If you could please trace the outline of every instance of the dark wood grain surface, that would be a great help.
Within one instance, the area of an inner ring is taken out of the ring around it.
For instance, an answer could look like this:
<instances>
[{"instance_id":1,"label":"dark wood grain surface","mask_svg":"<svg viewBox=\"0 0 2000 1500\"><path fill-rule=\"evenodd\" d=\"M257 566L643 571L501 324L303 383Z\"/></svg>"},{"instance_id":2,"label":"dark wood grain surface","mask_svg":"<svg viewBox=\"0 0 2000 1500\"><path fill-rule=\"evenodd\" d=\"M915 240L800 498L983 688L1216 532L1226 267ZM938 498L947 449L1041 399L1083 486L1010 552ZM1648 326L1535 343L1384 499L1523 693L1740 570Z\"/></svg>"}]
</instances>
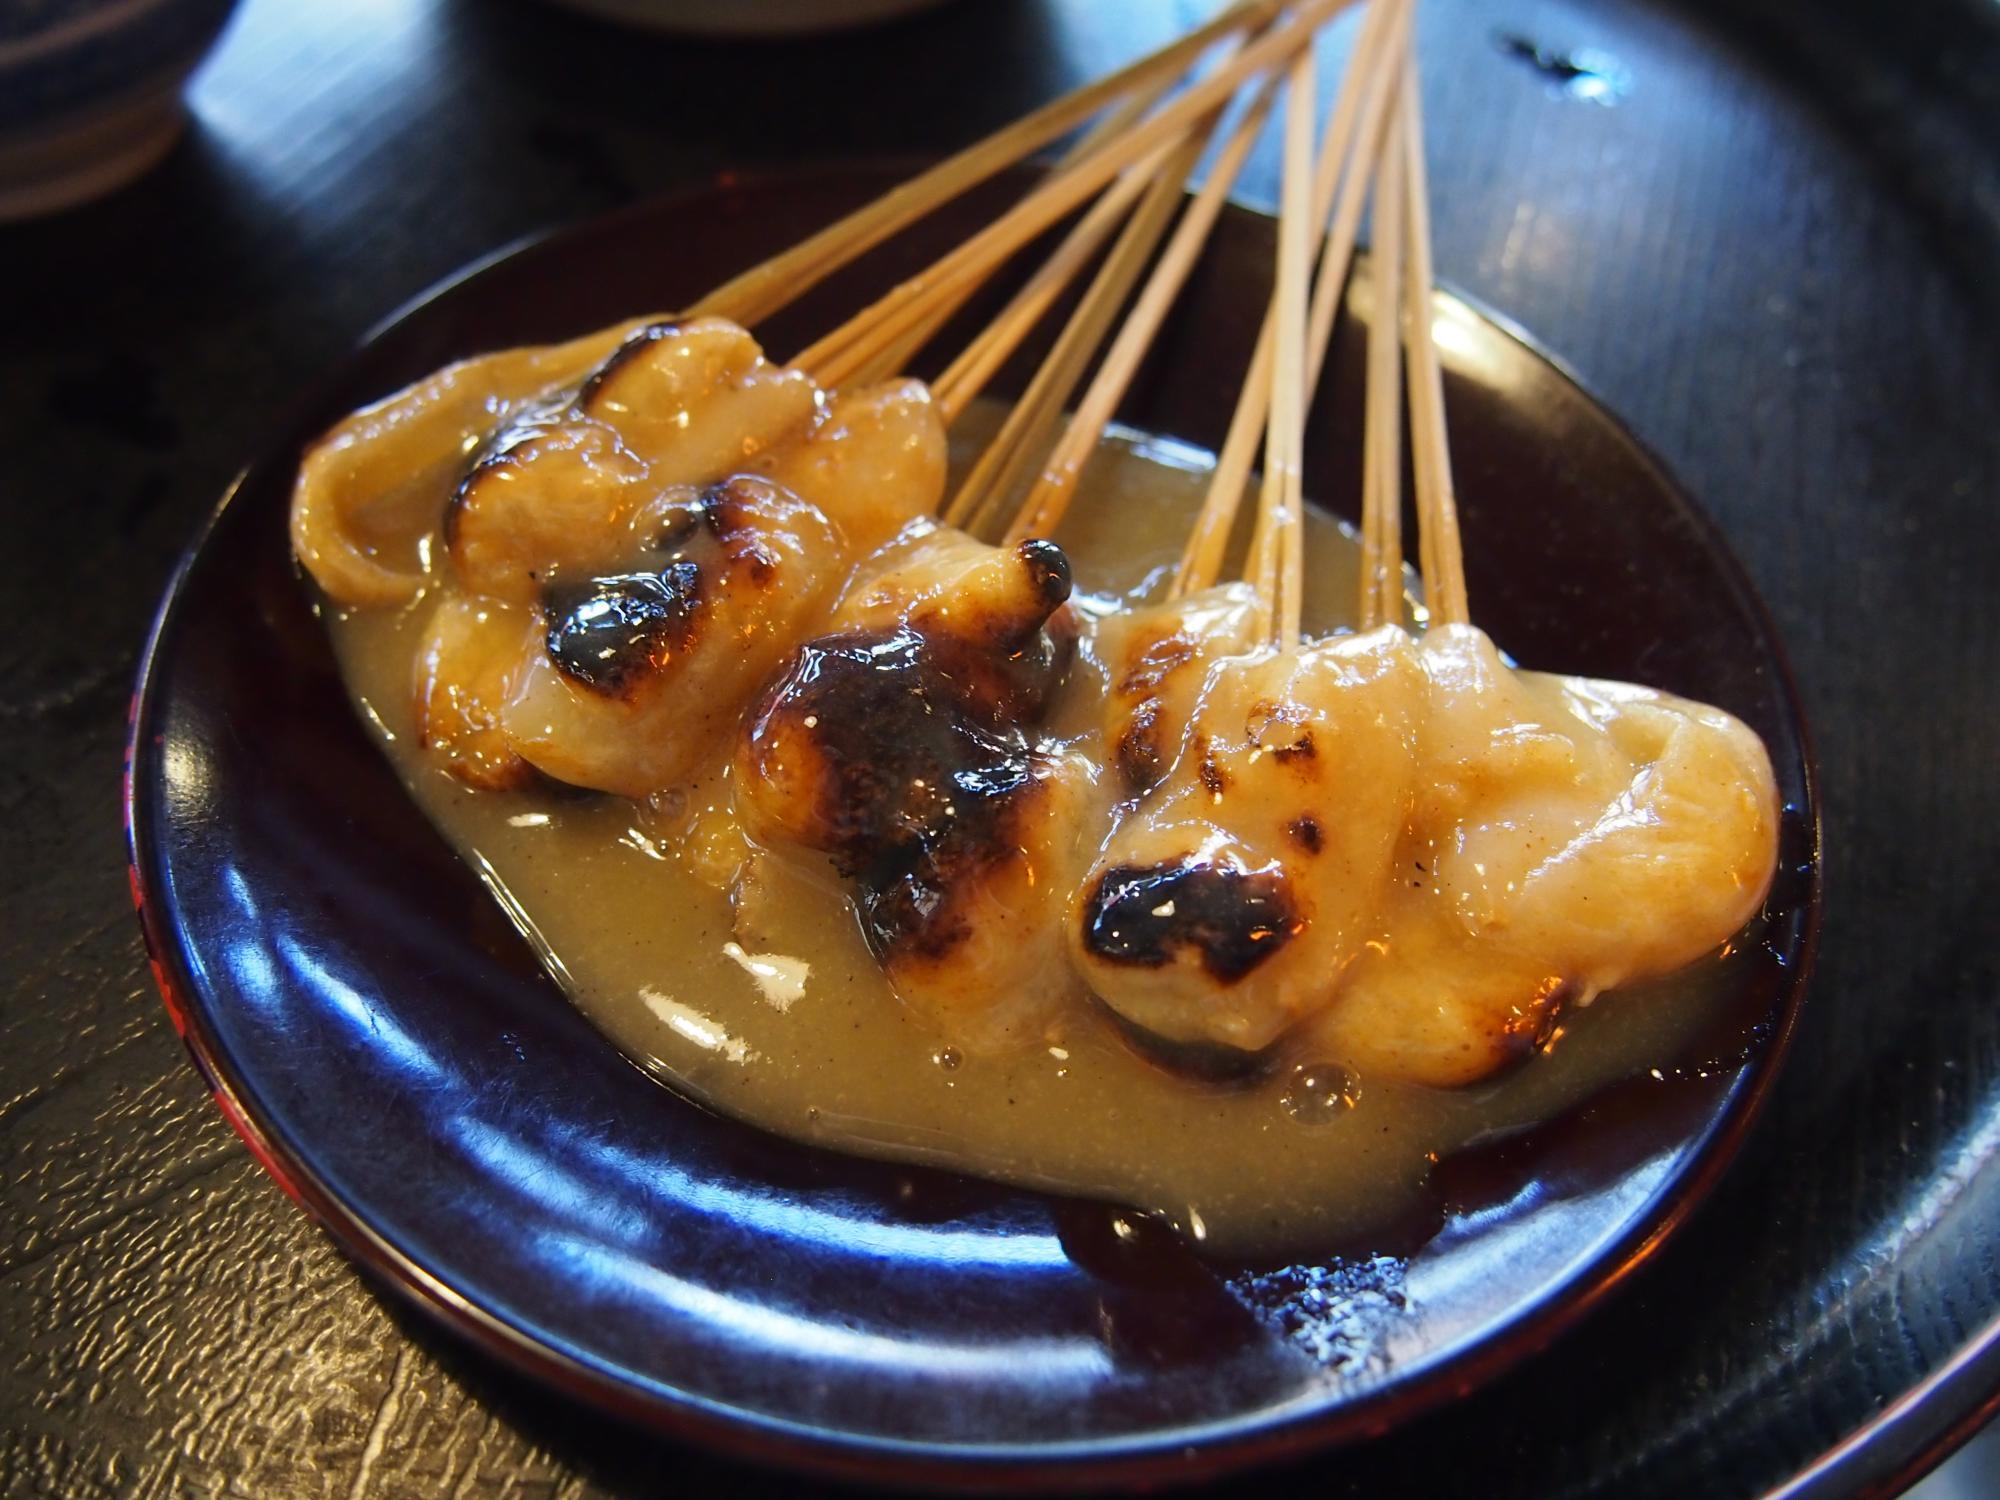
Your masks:
<instances>
[{"instance_id":1,"label":"dark wood grain surface","mask_svg":"<svg viewBox=\"0 0 2000 1500\"><path fill-rule=\"evenodd\" d=\"M1680 5L1619 0L1425 0L1439 272L1536 334L1662 453L1728 530L1790 643L1822 754L1830 895L1822 959L1802 1035L1773 1107L1716 1199L1587 1326L1501 1384L1375 1446L1271 1477L1297 1493L1552 1496L1750 1494L1783 1482L1941 1369L2000 1312L2000 1032L1992 904L2000 879L1997 505L2000 495L2000 14L1988 0ZM734 167L949 148L1166 37L1208 7L1134 0L962 0L925 18L847 39L748 51L655 42L517 0L251 0L194 91L194 128L159 172L103 204L0 236L0 995L0 1489L17 1494L458 1495L793 1491L792 1483L629 1437L490 1368L383 1301L254 1166L191 1073L152 991L125 894L115 795L125 702L146 622L178 549L296 392L387 311L461 264L515 237ZM1828 1481L1887 1483L1975 1412L1998 1372L1974 1363ZM1496 37L1614 57L1630 88L1613 108L1573 97ZM1253 164L1248 195L1270 197L1275 158Z\"/></svg>"}]
</instances>

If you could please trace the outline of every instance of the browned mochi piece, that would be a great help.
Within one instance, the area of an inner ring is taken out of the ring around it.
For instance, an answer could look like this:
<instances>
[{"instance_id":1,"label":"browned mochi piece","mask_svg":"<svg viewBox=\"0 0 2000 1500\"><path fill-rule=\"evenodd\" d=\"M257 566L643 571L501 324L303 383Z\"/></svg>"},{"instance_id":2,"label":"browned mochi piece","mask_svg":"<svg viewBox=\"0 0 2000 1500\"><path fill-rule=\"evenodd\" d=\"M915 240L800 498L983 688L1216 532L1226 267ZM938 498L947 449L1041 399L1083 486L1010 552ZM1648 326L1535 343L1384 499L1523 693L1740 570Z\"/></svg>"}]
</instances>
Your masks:
<instances>
[{"instance_id":1,"label":"browned mochi piece","mask_svg":"<svg viewBox=\"0 0 2000 1500\"><path fill-rule=\"evenodd\" d=\"M1445 1087L1476 1081L1523 1057L1563 1003L1587 1003L1601 990L1677 970L1720 947L1757 913L1775 869L1778 807L1769 758L1756 734L1722 711L1638 686L1514 670L1477 628L1459 625L1432 629L1418 647L1427 690L1419 790L1384 910L1384 937L1357 960L1333 1005L1313 1024L1315 1048L1368 1074Z\"/></svg>"},{"instance_id":2,"label":"browned mochi piece","mask_svg":"<svg viewBox=\"0 0 2000 1500\"><path fill-rule=\"evenodd\" d=\"M1219 658L1246 650L1252 639L1256 610L1255 594L1246 584L1232 582L1181 598L1114 614L1102 622L1095 645L1107 673L1104 722L1106 744L1124 794L1144 793L1160 780L1171 761L1210 665Z\"/></svg>"},{"instance_id":3,"label":"browned mochi piece","mask_svg":"<svg viewBox=\"0 0 2000 1500\"><path fill-rule=\"evenodd\" d=\"M527 613L496 602L452 595L442 598L433 612L416 655L413 688L416 720L420 742L436 754L456 777L472 786L490 790L518 789L533 780L533 769L515 752L500 723L500 710L532 630Z\"/></svg>"},{"instance_id":4,"label":"browned mochi piece","mask_svg":"<svg viewBox=\"0 0 2000 1500\"><path fill-rule=\"evenodd\" d=\"M1461 1087L1492 1077L1526 1060L1553 1028L1561 1011L1578 993L1554 965L1506 946L1469 940L1444 903L1392 900L1387 937L1358 958L1330 1006L1307 1024L1311 1051L1346 1063L1366 1078L1395 1079L1442 1088Z\"/></svg>"},{"instance_id":5,"label":"browned mochi piece","mask_svg":"<svg viewBox=\"0 0 2000 1500\"><path fill-rule=\"evenodd\" d=\"M1074 616L1064 607L1072 588L1068 557L1052 541L1030 540L1008 549L987 544L960 530L928 520L914 522L857 568L830 622L834 629L882 629L906 623L926 634L949 634L968 643L997 646L1036 642L1040 631L1073 644L1076 632Z\"/></svg>"},{"instance_id":6,"label":"browned mochi piece","mask_svg":"<svg viewBox=\"0 0 2000 1500\"><path fill-rule=\"evenodd\" d=\"M1074 961L1091 987L1126 1023L1170 1044L1258 1052L1331 999L1341 973L1377 932L1377 916L1414 790L1413 743L1422 685L1408 636L1392 628L1276 651L1225 657L1211 665L1165 775L1122 819L1077 891L1069 925Z\"/></svg>"},{"instance_id":7,"label":"browned mochi piece","mask_svg":"<svg viewBox=\"0 0 2000 1500\"><path fill-rule=\"evenodd\" d=\"M546 583L606 564L622 550L631 515L651 491L648 471L607 427L560 412L528 414L498 435L459 486L445 512L444 538L457 578L470 591L517 604L531 604Z\"/></svg>"},{"instance_id":8,"label":"browned mochi piece","mask_svg":"<svg viewBox=\"0 0 2000 1500\"><path fill-rule=\"evenodd\" d=\"M898 550L853 587L834 618L840 629L802 644L753 708L735 760L738 814L753 837L821 850L856 884L864 931L897 994L963 1045L986 1050L1033 1038L1074 985L1063 960L1060 917L1068 880L1090 836L1094 773L1083 758L1040 748L1028 736L1066 669L1075 637L1063 606L1070 588L1067 562L1052 542L1030 541L1002 550L936 527Z\"/></svg>"},{"instance_id":9,"label":"browned mochi piece","mask_svg":"<svg viewBox=\"0 0 2000 1500\"><path fill-rule=\"evenodd\" d=\"M704 318L681 323L653 323L626 340L582 385L576 401L577 414L613 429L625 447L645 466L655 486L701 483L727 473L750 469L773 445L804 426L816 413L817 391L805 373L770 363L747 331L724 319Z\"/></svg>"},{"instance_id":10,"label":"browned mochi piece","mask_svg":"<svg viewBox=\"0 0 2000 1500\"><path fill-rule=\"evenodd\" d=\"M904 851L906 861L864 872L859 893L864 930L898 996L963 1047L984 1053L1042 1041L1049 1023L1080 988L1068 966L1061 924L1068 884L1087 855L1102 813L1095 766L1084 756L1068 752L1031 750L1021 761L1022 778L992 788L972 785L983 805L945 830Z\"/></svg>"},{"instance_id":11,"label":"browned mochi piece","mask_svg":"<svg viewBox=\"0 0 2000 1500\"><path fill-rule=\"evenodd\" d=\"M662 490L709 481L746 468L813 417L816 392L805 375L769 364L747 332L720 319L655 323L635 331L573 392L528 405L491 439L451 499L445 518L445 541L455 572L467 590L519 603L531 602L544 585L611 567L625 549L627 527L639 507Z\"/></svg>"},{"instance_id":12,"label":"browned mochi piece","mask_svg":"<svg viewBox=\"0 0 2000 1500\"><path fill-rule=\"evenodd\" d=\"M467 456L493 429L496 414L574 384L645 320L601 330L565 344L508 350L455 363L337 423L305 451L292 497L291 536L295 555L329 596L343 604L377 608L404 603L414 597L427 575L422 546L437 525L440 505Z\"/></svg>"},{"instance_id":13,"label":"browned mochi piece","mask_svg":"<svg viewBox=\"0 0 2000 1500\"><path fill-rule=\"evenodd\" d=\"M710 488L671 490L631 518L630 549L617 571L549 586L537 611L540 634L514 675L501 718L511 743L524 759L562 782L639 797L680 784L727 740L746 702L825 603L835 581L825 559L838 556L838 538L818 510L766 479L741 475Z\"/></svg>"},{"instance_id":14,"label":"browned mochi piece","mask_svg":"<svg viewBox=\"0 0 2000 1500\"><path fill-rule=\"evenodd\" d=\"M942 498L948 457L945 428L927 387L918 380L900 379L837 394L826 400L810 425L758 459L752 467L818 505L840 529L854 557L871 554L912 520L933 514Z\"/></svg>"},{"instance_id":15,"label":"browned mochi piece","mask_svg":"<svg viewBox=\"0 0 2000 1500\"><path fill-rule=\"evenodd\" d=\"M991 546L954 529L924 524L864 565L832 615L829 632L799 645L753 711L737 751L739 812L753 837L788 840L832 854L853 874L882 846L929 826L949 799L942 777L924 775L922 765L947 768L960 758L980 759L995 736L1008 740L989 754L1002 759L1027 745L1021 727L1040 720L1073 652L1076 628L1064 605L1071 587L1067 560L1053 543L1031 540L1009 550Z\"/></svg>"}]
</instances>

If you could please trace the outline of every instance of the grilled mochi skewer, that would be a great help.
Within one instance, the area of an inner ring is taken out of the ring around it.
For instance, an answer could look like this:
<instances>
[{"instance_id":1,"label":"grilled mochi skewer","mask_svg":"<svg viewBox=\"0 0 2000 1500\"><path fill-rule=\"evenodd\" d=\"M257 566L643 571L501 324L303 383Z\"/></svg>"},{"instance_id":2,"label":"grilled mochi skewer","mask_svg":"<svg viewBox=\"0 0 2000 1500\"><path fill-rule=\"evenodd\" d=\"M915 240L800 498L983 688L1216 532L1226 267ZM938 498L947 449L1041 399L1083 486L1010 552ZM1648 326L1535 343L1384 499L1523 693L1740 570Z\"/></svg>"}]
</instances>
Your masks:
<instances>
[{"instance_id":1,"label":"grilled mochi skewer","mask_svg":"<svg viewBox=\"0 0 2000 1500\"><path fill-rule=\"evenodd\" d=\"M754 708L732 771L738 816L752 838L821 850L855 886L864 932L897 995L957 1043L984 1051L1037 1040L1079 985L1065 957L1063 912L1082 861L1101 838L1103 800L1094 763L1034 736L1068 667L1076 632L1067 559L1046 537L1214 222L1274 97L1268 81L1241 120L1191 115L1185 137L1134 163L1107 197L1139 205L1006 424L945 513L976 528L1010 493L995 476L1043 467L995 546L956 526L911 528L854 582L826 634L804 644ZM891 331L956 275L957 251L800 356L804 363L862 372ZM939 378L940 402L954 412L1046 306L1051 284L1039 273ZM1181 215L1051 454L1039 449L1175 212L1211 125L1221 151L1206 183ZM1044 272L1110 225L1094 210L1079 222Z\"/></svg>"},{"instance_id":2,"label":"grilled mochi skewer","mask_svg":"<svg viewBox=\"0 0 2000 1500\"><path fill-rule=\"evenodd\" d=\"M1413 638L1397 626L1221 658L1211 666L1166 774L1127 810L1079 890L1072 928L1076 963L1095 992L1130 1025L1169 1044L1257 1053L1304 1021L1303 1051L1348 1063L1360 1074L1450 1087L1477 1081L1528 1055L1561 1008L1635 980L1670 973L1719 948L1757 914L1775 867L1777 812L1774 778L1760 739L1727 713L1643 687L1514 670L1475 626L1446 623Z\"/></svg>"},{"instance_id":3,"label":"grilled mochi skewer","mask_svg":"<svg viewBox=\"0 0 2000 1500\"><path fill-rule=\"evenodd\" d=\"M1282 333L1258 354L1275 362L1258 530L1248 567L1270 636L1244 646L1237 616L1215 610L1199 538L1223 532L1242 483L1225 459L1156 639L1197 634L1163 655L1208 665L1166 773L1132 802L1079 890L1071 930L1078 964L1099 996L1130 1026L1175 1046L1253 1054L1291 1032L1301 1051L1347 1063L1363 1076L1449 1087L1471 1083L1529 1055L1564 1003L1585 1003L1603 989L1676 970L1723 946L1758 912L1775 868L1778 807L1770 762L1758 736L1724 712L1643 687L1517 671L1467 619L1437 362L1430 336L1430 272L1413 89L1405 81L1376 184L1378 306L1414 300L1371 323L1359 632L1316 642L1298 642L1299 531L1295 400L1277 412L1309 366ZM1401 627L1398 343L1406 338L1429 629L1414 638ZM1147 691L1106 704L1114 736L1153 712L1152 734L1172 729L1186 691L1139 671L1131 679ZM1124 756L1129 783L1143 778L1156 756ZM1318 779L1278 775L1286 763L1322 767ZM1245 408L1262 399L1257 379L1245 383Z\"/></svg>"},{"instance_id":4,"label":"grilled mochi skewer","mask_svg":"<svg viewBox=\"0 0 2000 1500\"><path fill-rule=\"evenodd\" d=\"M442 510L442 562L430 580L437 600L414 667L417 714L424 739L457 776L479 787L521 786L538 770L566 783L640 798L689 780L728 738L748 696L827 607L853 559L938 503L944 476L944 430L921 382L890 380L829 397L799 372L771 365L745 331L718 318L637 327L580 381L515 404L479 450ZM368 602L341 593L342 574L320 580L342 602Z\"/></svg>"},{"instance_id":5,"label":"grilled mochi skewer","mask_svg":"<svg viewBox=\"0 0 2000 1500\"><path fill-rule=\"evenodd\" d=\"M1586 1003L1603 989L1669 973L1725 946L1759 913L1776 868L1779 811L1773 767L1758 735L1723 711L1640 686L1516 670L1469 620L1431 305L1433 280L1419 99L1412 58L1406 55L1376 192L1377 219L1394 225L1386 258L1395 273L1383 294L1402 314L1373 320L1367 386L1369 459L1364 462L1364 622L1392 617L1400 562L1398 331L1408 352L1407 379L1422 569L1430 619L1417 647L1425 685L1416 799L1379 917L1383 937L1366 948L1309 1030L1308 1042L1373 1075L1439 1086L1469 1084L1527 1056L1566 1003Z\"/></svg>"},{"instance_id":6,"label":"grilled mochi skewer","mask_svg":"<svg viewBox=\"0 0 2000 1500\"><path fill-rule=\"evenodd\" d=\"M946 514L976 527L1009 497L997 475L1041 467L996 548L950 527L921 533L849 592L834 632L804 646L755 710L734 773L738 811L751 836L823 850L857 885L865 934L899 996L959 1043L984 1050L1036 1040L1079 984L1065 956L1064 915L1081 861L1102 837L1100 778L1090 760L1031 739L1067 664L1074 635L1067 559L1047 538L1075 493L1084 466L1198 255L1276 95L1274 76L1239 119L1203 118L1220 150L1212 172L1177 221L1051 452L1039 448L1178 204L1181 183L1203 152L1200 130L1177 145L995 441L969 475ZM950 255L804 356L852 363L839 349L871 348L908 300L946 282ZM983 350L1022 332L1016 314L1037 292L1034 280L939 380L948 405L962 403ZM1148 180L1144 162L1126 174L1136 186ZM1310 78L1294 92L1309 114ZM1090 233L1092 214L1070 236Z\"/></svg>"},{"instance_id":7,"label":"grilled mochi skewer","mask_svg":"<svg viewBox=\"0 0 2000 1500\"><path fill-rule=\"evenodd\" d=\"M1413 795L1421 682L1406 635L1392 628L1295 647L1221 657L1210 667L1166 772L1122 818L1077 892L1072 928L1074 958L1086 981L1115 1013L1147 1036L1180 1046L1258 1053L1323 1003L1363 945L1376 936L1375 915Z\"/></svg>"},{"instance_id":8,"label":"grilled mochi skewer","mask_svg":"<svg viewBox=\"0 0 2000 1500\"><path fill-rule=\"evenodd\" d=\"M1048 540L993 547L952 528L918 523L857 577L823 634L801 644L750 711L734 762L736 811L756 841L819 851L853 884L864 935L897 995L960 1045L989 1051L1035 1040L1077 987L1063 959L1061 918L1067 891L1094 837L1096 768L1085 756L1038 742L1033 733L1069 669L1076 639L1068 559Z\"/></svg>"}]
</instances>

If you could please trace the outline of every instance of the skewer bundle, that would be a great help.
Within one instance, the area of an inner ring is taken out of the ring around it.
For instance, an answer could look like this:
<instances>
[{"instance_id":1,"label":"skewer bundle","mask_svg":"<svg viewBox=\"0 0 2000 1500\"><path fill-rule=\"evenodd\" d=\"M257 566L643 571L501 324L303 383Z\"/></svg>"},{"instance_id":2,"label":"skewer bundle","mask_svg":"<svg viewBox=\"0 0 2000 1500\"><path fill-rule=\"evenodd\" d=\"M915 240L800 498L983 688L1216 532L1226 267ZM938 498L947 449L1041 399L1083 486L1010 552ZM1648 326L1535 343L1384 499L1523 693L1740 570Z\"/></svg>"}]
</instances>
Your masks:
<instances>
[{"instance_id":1,"label":"skewer bundle","mask_svg":"<svg viewBox=\"0 0 2000 1500\"><path fill-rule=\"evenodd\" d=\"M1040 185L993 223L799 352L790 363L832 389L899 372L998 269L1069 214L1075 223L1002 309L950 359L930 386L949 424L1092 266L1095 270L1020 399L942 509L945 522L1011 542L1052 532L1074 497L1082 471L1191 273L1252 148L1273 115L1280 117L1285 157L1272 293L1225 443L1171 589L1178 598L1216 582L1260 452L1263 460L1246 578L1257 590L1265 633L1282 645L1297 645L1303 588L1303 431L1370 199L1375 228L1375 307L1367 359L1361 626L1401 618L1401 420L1407 386L1424 579L1436 623L1467 619L1438 357L1432 337L1430 232L1410 0L1239 0L1202 28L1116 74L1044 107L704 297L688 311L753 324L926 213L1097 114L1101 117ZM1350 8L1364 13L1343 80L1325 125L1315 133L1315 40L1325 24Z\"/></svg>"}]
</instances>

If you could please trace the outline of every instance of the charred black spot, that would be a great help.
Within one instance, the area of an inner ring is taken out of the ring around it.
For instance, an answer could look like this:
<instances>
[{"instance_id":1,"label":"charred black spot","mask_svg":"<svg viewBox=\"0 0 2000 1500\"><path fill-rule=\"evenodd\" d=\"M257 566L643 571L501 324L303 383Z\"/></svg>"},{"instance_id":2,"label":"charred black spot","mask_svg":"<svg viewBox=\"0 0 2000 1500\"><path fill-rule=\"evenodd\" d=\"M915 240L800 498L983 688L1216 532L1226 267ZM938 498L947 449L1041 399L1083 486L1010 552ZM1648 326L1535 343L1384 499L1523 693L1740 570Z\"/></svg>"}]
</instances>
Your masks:
<instances>
[{"instance_id":1,"label":"charred black spot","mask_svg":"<svg viewBox=\"0 0 2000 1500\"><path fill-rule=\"evenodd\" d=\"M700 522L721 546L724 558L735 572L757 587L767 586L776 576L782 559L765 540L765 521L757 503L770 499L779 487L756 476L740 475L705 487L698 498Z\"/></svg>"},{"instance_id":2,"label":"charred black spot","mask_svg":"<svg viewBox=\"0 0 2000 1500\"><path fill-rule=\"evenodd\" d=\"M844 632L804 643L751 715L752 760L768 745L805 740L817 765L810 827L793 834L831 855L841 872L857 880L865 936L878 958L938 959L967 938L971 929L957 899L985 869L1018 856L1017 822L1040 795L1037 754L1023 728L1039 720L1067 665L1070 643L1042 638L1005 656L975 639L902 627L886 632Z\"/></svg>"},{"instance_id":3,"label":"charred black spot","mask_svg":"<svg viewBox=\"0 0 2000 1500\"><path fill-rule=\"evenodd\" d=\"M1310 853L1318 854L1323 846L1323 831L1318 821L1310 815L1303 815L1286 824L1286 831L1300 847Z\"/></svg>"},{"instance_id":4,"label":"charred black spot","mask_svg":"<svg viewBox=\"0 0 2000 1500\"><path fill-rule=\"evenodd\" d=\"M725 542L745 530L749 523L744 514L749 482L747 477L740 476L708 485L699 494L698 501L702 521L717 539Z\"/></svg>"},{"instance_id":5,"label":"charred black spot","mask_svg":"<svg viewBox=\"0 0 2000 1500\"><path fill-rule=\"evenodd\" d=\"M681 560L660 570L601 577L545 590L543 603L549 623L545 646L552 661L567 677L605 696L629 696L638 683L673 653L687 648L697 631L702 602L702 573L697 563Z\"/></svg>"},{"instance_id":6,"label":"charred black spot","mask_svg":"<svg viewBox=\"0 0 2000 1500\"><path fill-rule=\"evenodd\" d=\"M1316 758L1316 747L1311 729L1305 727L1309 718L1308 710L1296 702L1272 702L1260 701L1252 710L1246 727L1251 740L1277 762L1301 768Z\"/></svg>"},{"instance_id":7,"label":"charred black spot","mask_svg":"<svg viewBox=\"0 0 2000 1500\"><path fill-rule=\"evenodd\" d=\"M1116 752L1119 771L1132 791L1143 792L1157 784L1164 770L1163 759L1158 739L1161 706L1157 699L1148 699L1136 708L1117 742Z\"/></svg>"},{"instance_id":8,"label":"charred black spot","mask_svg":"<svg viewBox=\"0 0 2000 1500\"><path fill-rule=\"evenodd\" d=\"M1281 763L1289 764L1310 761L1316 758L1316 747L1312 733L1308 730L1303 732L1293 742L1268 747L1272 757Z\"/></svg>"},{"instance_id":9,"label":"charred black spot","mask_svg":"<svg viewBox=\"0 0 2000 1500\"><path fill-rule=\"evenodd\" d=\"M586 413L591 411L603 388L625 365L645 352L654 344L681 333L680 325L670 321L661 321L646 326L630 335L583 381L575 400L576 408Z\"/></svg>"},{"instance_id":10,"label":"charred black spot","mask_svg":"<svg viewBox=\"0 0 2000 1500\"><path fill-rule=\"evenodd\" d=\"M1181 863L1114 867L1102 876L1087 902L1084 939L1089 950L1110 962L1146 967L1164 967L1180 949L1194 949L1209 975L1224 984L1241 979L1283 946L1302 926L1293 906L1287 881L1276 872L1251 872L1213 864Z\"/></svg>"},{"instance_id":11,"label":"charred black spot","mask_svg":"<svg viewBox=\"0 0 2000 1500\"><path fill-rule=\"evenodd\" d=\"M815 845L833 854L845 873L866 876L886 858L907 865L907 848L941 838L954 822L976 819L994 798L1006 796L1026 782L1029 745L1019 725L1037 716L1002 663L949 637L931 639L902 628L891 632L847 632L805 642L752 719L752 745L778 728L778 720L805 732L826 772L816 794Z\"/></svg>"},{"instance_id":12,"label":"charred black spot","mask_svg":"<svg viewBox=\"0 0 2000 1500\"><path fill-rule=\"evenodd\" d=\"M740 566L750 582L759 587L768 586L776 576L780 560L776 553L761 544L754 544L739 549L730 559Z\"/></svg>"},{"instance_id":13,"label":"charred black spot","mask_svg":"<svg viewBox=\"0 0 2000 1500\"><path fill-rule=\"evenodd\" d=\"M689 507L665 525L652 542L652 550L662 553L671 553L686 547L703 527L706 519L705 507Z\"/></svg>"},{"instance_id":14,"label":"charred black spot","mask_svg":"<svg viewBox=\"0 0 2000 1500\"><path fill-rule=\"evenodd\" d=\"M1026 566L1032 587L1051 609L1066 602L1072 592L1072 570L1066 555L1055 542L1044 539L1030 539L1019 544L1018 555Z\"/></svg>"},{"instance_id":15,"label":"charred black spot","mask_svg":"<svg viewBox=\"0 0 2000 1500\"><path fill-rule=\"evenodd\" d=\"M810 775L810 808L790 835L833 856L837 869L858 881L864 933L878 958L939 958L964 941L971 930L959 900L982 871L1019 855L1018 822L1043 794L1040 758L1024 729L1041 720L1073 657L1078 629L1064 605L1071 587L1067 560L1053 543L1030 542L1019 549L1031 589L974 619L963 609L929 624L831 634L803 643L751 712L748 747L754 774ZM730 486L765 482L745 477Z\"/></svg>"},{"instance_id":16,"label":"charred black spot","mask_svg":"<svg viewBox=\"0 0 2000 1500\"><path fill-rule=\"evenodd\" d=\"M1199 758L1197 774L1202 786L1213 797L1220 797L1229 785L1229 778L1216 756L1212 745L1203 737L1197 743Z\"/></svg>"},{"instance_id":17,"label":"charred black spot","mask_svg":"<svg viewBox=\"0 0 2000 1500\"><path fill-rule=\"evenodd\" d=\"M1010 833L1038 793L1031 754L992 775L979 800L937 829L918 840L886 851L859 879L860 909L865 939L879 959L941 960L972 933L971 923L957 896L992 868L1018 856L1020 840Z\"/></svg>"}]
</instances>

